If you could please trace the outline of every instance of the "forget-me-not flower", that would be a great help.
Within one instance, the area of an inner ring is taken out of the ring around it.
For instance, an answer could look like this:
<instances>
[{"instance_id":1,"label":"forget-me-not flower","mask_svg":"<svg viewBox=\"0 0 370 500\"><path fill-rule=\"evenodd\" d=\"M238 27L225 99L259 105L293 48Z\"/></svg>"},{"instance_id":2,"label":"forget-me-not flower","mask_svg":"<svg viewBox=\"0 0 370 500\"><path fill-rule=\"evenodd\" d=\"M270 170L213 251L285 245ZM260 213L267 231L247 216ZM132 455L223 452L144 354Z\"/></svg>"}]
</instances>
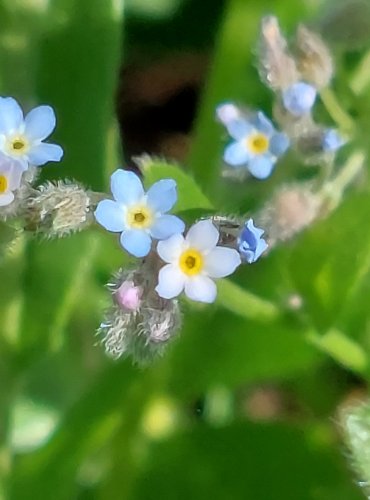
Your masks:
<instances>
[{"instance_id":1,"label":"forget-me-not flower","mask_svg":"<svg viewBox=\"0 0 370 500\"><path fill-rule=\"evenodd\" d=\"M20 164L14 160L0 153L0 207L10 205L8 204L12 203L15 197L13 192L20 187L23 170Z\"/></svg>"},{"instance_id":2,"label":"forget-me-not flower","mask_svg":"<svg viewBox=\"0 0 370 500\"><path fill-rule=\"evenodd\" d=\"M46 143L42 142L52 133L55 127L56 119L53 109L49 106L39 106L33 109L24 117L22 110L16 100L10 97L0 97L0 151L19 162L26 171L29 165L40 166L50 161L59 162L63 155L63 150L59 145Z\"/></svg>"},{"instance_id":3,"label":"forget-me-not flower","mask_svg":"<svg viewBox=\"0 0 370 500\"><path fill-rule=\"evenodd\" d=\"M282 96L283 105L289 112L295 116L299 117L310 112L315 102L317 94L317 90L311 85L307 83L301 81L293 84L283 91Z\"/></svg>"},{"instance_id":4,"label":"forget-me-not flower","mask_svg":"<svg viewBox=\"0 0 370 500\"><path fill-rule=\"evenodd\" d=\"M226 147L224 154L224 159L226 163L234 167L246 167L253 176L259 179L265 179L270 175L277 160L287 149L289 145L289 140L285 133L281 133L276 131L271 121L261 112L259 112L249 117L245 117L241 113L237 113L237 108L231 104L225 104L218 107L217 114L219 118L227 128L228 132L234 141Z\"/></svg>"},{"instance_id":5,"label":"forget-me-not flower","mask_svg":"<svg viewBox=\"0 0 370 500\"><path fill-rule=\"evenodd\" d=\"M160 297L168 299L176 297L184 290L187 297L195 301L210 303L215 301L217 293L217 288L212 278L221 278L232 274L241 262L239 253L234 249L217 246L219 238L219 232L210 220L203 220L191 226L185 238L182 234L176 234L164 241L159 242L157 248L158 253L162 260L167 263L159 272L158 283L156 290Z\"/></svg>"},{"instance_id":6,"label":"forget-me-not flower","mask_svg":"<svg viewBox=\"0 0 370 500\"><path fill-rule=\"evenodd\" d=\"M262 237L264 230L256 227L254 225L253 219L249 219L245 224L238 239L238 244L239 252L243 260L249 263L253 263L256 262L263 252L267 249L268 245Z\"/></svg>"},{"instance_id":7,"label":"forget-me-not flower","mask_svg":"<svg viewBox=\"0 0 370 500\"><path fill-rule=\"evenodd\" d=\"M177 200L176 182L171 179L163 179L152 185L146 193L138 176L134 172L118 169L111 175L111 189L114 200L103 200L98 204L95 214L96 221L109 231L121 233L120 242L123 248L136 257L145 257L151 249L152 238L159 240L166 239L174 234L183 232L185 228L184 222L177 217L166 213L173 207Z\"/></svg>"}]
</instances>

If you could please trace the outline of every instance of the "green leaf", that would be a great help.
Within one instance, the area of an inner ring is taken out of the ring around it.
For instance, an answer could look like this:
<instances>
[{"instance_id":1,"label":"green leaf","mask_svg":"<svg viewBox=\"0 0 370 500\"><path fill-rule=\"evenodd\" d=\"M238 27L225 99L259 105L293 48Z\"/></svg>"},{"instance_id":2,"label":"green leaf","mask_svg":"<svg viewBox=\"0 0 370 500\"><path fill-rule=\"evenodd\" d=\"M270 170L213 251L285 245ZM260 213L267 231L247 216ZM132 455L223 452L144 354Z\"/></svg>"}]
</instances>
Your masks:
<instances>
[{"instance_id":1,"label":"green leaf","mask_svg":"<svg viewBox=\"0 0 370 500\"><path fill-rule=\"evenodd\" d=\"M113 0L96 1L82 0L75 2L64 0L55 3L49 15L58 24L41 39L39 47L39 60L37 76L37 96L39 101L46 101L55 108L57 116L57 129L52 141L60 143L66 152L58 171L50 167L44 172L53 179L57 175L76 179L94 189L101 190L105 187L107 178L107 159L110 155L109 149L109 132L113 123L114 99L117 77L120 61L120 19L117 15ZM58 22L63 17L63 23Z\"/></svg>"},{"instance_id":2,"label":"green leaf","mask_svg":"<svg viewBox=\"0 0 370 500\"><path fill-rule=\"evenodd\" d=\"M211 203L206 197L194 179L188 174L181 170L181 168L161 160L147 158L141 164L143 168L145 183L148 187L156 181L166 178L171 178L175 180L177 184L178 194L178 201L175 207L176 212L185 211L195 209L200 209L205 210L208 214L213 208Z\"/></svg>"},{"instance_id":3,"label":"green leaf","mask_svg":"<svg viewBox=\"0 0 370 500\"><path fill-rule=\"evenodd\" d=\"M305 305L317 328L321 331L325 331L338 322L352 306L354 298L358 299L357 292L370 270L370 227L368 222L370 210L370 199L367 193L351 197L334 213L327 219L322 221L306 232L299 240L292 255L290 266L290 272L293 280L304 301ZM367 300L366 296L360 300Z\"/></svg>"},{"instance_id":4,"label":"green leaf","mask_svg":"<svg viewBox=\"0 0 370 500\"><path fill-rule=\"evenodd\" d=\"M219 385L233 388L243 383L248 383L277 378L288 378L315 367L322 357L315 348L307 343L304 331L290 318L272 322L244 321L239 317L223 311L204 308L203 312L184 312L184 325L180 338L174 346L173 351L168 353L169 363L176 367L167 383L174 394L198 395L215 385Z\"/></svg>"},{"instance_id":5,"label":"green leaf","mask_svg":"<svg viewBox=\"0 0 370 500\"><path fill-rule=\"evenodd\" d=\"M203 425L159 443L153 442L147 452L145 466L140 475L137 487L132 498L143 500L151 500L156 497L180 500L203 500L211 495L213 500L243 500L248 498L262 500L280 499L291 500L358 500L362 498L347 471L338 452L323 449L321 442L313 439L311 428L290 428L286 425L268 424L238 423L219 429L210 428Z\"/></svg>"}]
</instances>

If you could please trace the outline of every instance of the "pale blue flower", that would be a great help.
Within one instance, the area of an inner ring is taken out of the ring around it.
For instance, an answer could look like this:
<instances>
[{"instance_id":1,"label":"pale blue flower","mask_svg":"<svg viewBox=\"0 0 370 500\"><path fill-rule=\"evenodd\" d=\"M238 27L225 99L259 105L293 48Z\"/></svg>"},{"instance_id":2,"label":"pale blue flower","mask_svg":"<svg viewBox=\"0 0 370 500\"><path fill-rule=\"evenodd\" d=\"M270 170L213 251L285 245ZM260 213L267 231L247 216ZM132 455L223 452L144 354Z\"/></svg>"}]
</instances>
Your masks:
<instances>
[{"instance_id":1,"label":"pale blue flower","mask_svg":"<svg viewBox=\"0 0 370 500\"><path fill-rule=\"evenodd\" d=\"M234 141L226 147L224 154L224 159L226 163L233 167L246 167L252 175L259 179L265 179L270 175L278 158L286 151L289 145L289 140L286 134L277 132L272 123L261 111L248 118L238 111L234 105L230 104L225 104L218 107L217 112L218 118L223 122Z\"/></svg>"},{"instance_id":2,"label":"pale blue flower","mask_svg":"<svg viewBox=\"0 0 370 500\"><path fill-rule=\"evenodd\" d=\"M171 179L163 179L152 185L146 193L138 176L132 172L119 169L111 175L111 189L114 200L105 199L100 201L94 214L98 223L109 231L121 233L120 242L123 248L136 257L145 257L151 249L152 239L163 240L175 234L184 232L185 223L177 217L166 213L173 207L177 200L176 182Z\"/></svg>"},{"instance_id":3,"label":"pale blue flower","mask_svg":"<svg viewBox=\"0 0 370 500\"><path fill-rule=\"evenodd\" d=\"M346 141L344 139L338 132L337 130L333 129L328 129L324 131L324 132L322 140L322 147L325 152L334 152L344 145Z\"/></svg>"},{"instance_id":4,"label":"pale blue flower","mask_svg":"<svg viewBox=\"0 0 370 500\"><path fill-rule=\"evenodd\" d=\"M283 105L289 112L295 116L299 117L310 112L314 104L316 99L317 93L316 89L311 85L304 82L296 82L289 87L283 91L282 96Z\"/></svg>"},{"instance_id":5,"label":"pale blue flower","mask_svg":"<svg viewBox=\"0 0 370 500\"><path fill-rule=\"evenodd\" d=\"M56 120L54 110L49 106L39 106L31 110L24 118L22 110L16 100L10 97L0 97L0 151L6 155L18 161L25 171L29 165L40 166L50 161L59 162L63 155L63 149L58 145L45 143L42 141L49 136L55 128Z\"/></svg>"},{"instance_id":6,"label":"pale blue flower","mask_svg":"<svg viewBox=\"0 0 370 500\"><path fill-rule=\"evenodd\" d=\"M249 263L253 263L256 262L263 252L267 249L268 245L262 237L265 231L261 229L254 226L253 219L249 219L245 224L238 239L238 248L240 253L243 260Z\"/></svg>"}]
</instances>

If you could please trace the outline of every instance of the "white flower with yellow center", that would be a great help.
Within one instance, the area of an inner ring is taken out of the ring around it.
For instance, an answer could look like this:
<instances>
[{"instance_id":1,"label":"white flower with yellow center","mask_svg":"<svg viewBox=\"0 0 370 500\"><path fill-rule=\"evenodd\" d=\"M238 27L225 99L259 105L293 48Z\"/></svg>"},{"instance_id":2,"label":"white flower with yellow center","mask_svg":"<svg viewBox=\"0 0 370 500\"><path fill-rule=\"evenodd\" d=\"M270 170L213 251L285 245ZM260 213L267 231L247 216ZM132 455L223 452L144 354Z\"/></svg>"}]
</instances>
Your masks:
<instances>
[{"instance_id":1,"label":"white flower with yellow center","mask_svg":"<svg viewBox=\"0 0 370 500\"><path fill-rule=\"evenodd\" d=\"M179 233L164 241L158 242L157 251L162 260L167 263L160 271L158 283L156 290L159 296L166 299L170 299L177 296L184 290L187 297L195 301L210 303L215 300L217 293L216 283L210 278L222 278L232 274L241 262L239 253L234 249L217 246L219 238L219 232L210 220L205 220L197 223L190 228L185 238Z\"/></svg>"},{"instance_id":2,"label":"white flower with yellow center","mask_svg":"<svg viewBox=\"0 0 370 500\"><path fill-rule=\"evenodd\" d=\"M123 248L136 257L145 257L151 250L152 238L159 240L166 239L174 234L183 232L185 228L184 222L177 217L166 213L173 207L177 200L176 182L171 179L163 179L152 185L146 193L138 176L132 172L119 169L111 175L111 191L115 200L102 200L98 205L94 215L98 223L109 231L121 233L120 242Z\"/></svg>"},{"instance_id":3,"label":"white flower with yellow center","mask_svg":"<svg viewBox=\"0 0 370 500\"><path fill-rule=\"evenodd\" d=\"M23 172L23 170L19 163L9 158L4 155L0 154L0 207L8 205L12 203L15 197L13 192L20 187L21 179Z\"/></svg>"},{"instance_id":4,"label":"white flower with yellow center","mask_svg":"<svg viewBox=\"0 0 370 500\"><path fill-rule=\"evenodd\" d=\"M21 108L15 99L8 97L6 98L0 97L0 148L1 152L13 159L18 161L22 166L23 170L27 170L29 165L40 166L50 161L60 161L63 155L63 150L59 145L44 143L43 140L47 138L55 128L56 120L54 110L49 106L40 106L33 109L24 117Z\"/></svg>"}]
</instances>

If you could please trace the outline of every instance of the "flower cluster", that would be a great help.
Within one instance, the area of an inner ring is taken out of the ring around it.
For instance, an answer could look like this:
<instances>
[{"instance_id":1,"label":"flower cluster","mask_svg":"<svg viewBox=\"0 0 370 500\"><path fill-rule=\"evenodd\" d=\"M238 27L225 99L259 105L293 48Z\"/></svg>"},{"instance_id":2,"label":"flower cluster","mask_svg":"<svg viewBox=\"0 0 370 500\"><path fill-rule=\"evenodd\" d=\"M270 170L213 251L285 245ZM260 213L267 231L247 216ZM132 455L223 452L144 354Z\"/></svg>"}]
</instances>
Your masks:
<instances>
[{"instance_id":1,"label":"flower cluster","mask_svg":"<svg viewBox=\"0 0 370 500\"><path fill-rule=\"evenodd\" d=\"M50 161L59 162L63 155L63 151L60 146L44 142L54 129L56 124L56 118L53 109L49 106L39 106L33 109L25 117L21 108L15 99L11 97L0 97L0 217L4 218L16 214L22 200L26 199L29 192L30 184L34 179L36 173L34 167L42 166Z\"/></svg>"},{"instance_id":2,"label":"flower cluster","mask_svg":"<svg viewBox=\"0 0 370 500\"><path fill-rule=\"evenodd\" d=\"M276 18L271 16L263 19L262 23L259 66L260 74L267 85L274 91L276 98L274 109L275 119L282 130L278 132L271 121L262 111L252 112L239 107L231 102L220 104L216 110L217 119L222 123L233 140L225 149L223 158L226 164L243 175L248 172L257 179L265 179L270 176L276 163L291 145L303 157L306 164L313 164L330 161L337 150L346 142L337 130L321 126L315 123L312 116L313 108L318 96L319 91L328 85L333 75L333 66L330 54L321 38L301 25L297 31L296 47L297 57L293 58L288 50L286 40L282 35Z\"/></svg>"},{"instance_id":3,"label":"flower cluster","mask_svg":"<svg viewBox=\"0 0 370 500\"><path fill-rule=\"evenodd\" d=\"M114 200L106 199L99 202L94 215L98 223L109 231L120 233L120 245L132 255L139 258L147 257L152 263L152 270L160 267L161 263L166 263L158 272L158 283L155 287L156 292L162 299L173 299L184 291L186 296L192 300L209 303L215 300L217 292L213 279L225 277L233 273L241 263L241 258L247 251L243 246L250 237L242 233L240 239L243 243L235 241L235 248L218 246L220 235L218 230L211 220L202 220L191 226L184 236L186 225L179 217L166 213L172 209L177 200L176 182L171 179L163 179L152 185L146 193L138 176L132 172L119 169L111 175L111 189ZM255 262L266 247L253 244L254 259L244 259L249 262ZM131 289L127 300L131 301L136 293ZM123 289L123 296L128 295L126 283ZM247 230L254 234L256 227ZM257 240L263 232L256 235Z\"/></svg>"},{"instance_id":4,"label":"flower cluster","mask_svg":"<svg viewBox=\"0 0 370 500\"><path fill-rule=\"evenodd\" d=\"M213 303L217 296L217 280L232 275L239 266L252 264L278 243L289 239L335 205L328 197L339 187L342 192L352 175L340 171L337 177L331 177L336 152L345 142L338 130L316 124L313 115L315 104L332 77L334 69L330 53L321 38L302 26L297 30L295 57L290 54L287 42L281 32L276 18L268 17L262 20L259 66L260 76L274 93L274 122L262 112L242 108L231 102L221 103L216 110L217 118L225 127L232 140L225 148L223 159L231 170L260 180L267 179L290 147L301 155L307 164L321 164L326 170L317 183L311 180L278 187L268 201L248 217L215 215L203 216L189 225L171 210L175 210L178 196L176 180L169 178L160 179L145 190L141 177L130 170L117 169L110 178L111 195L92 192L79 183L67 180L33 186L39 165L62 160L63 151L60 146L44 142L55 128L56 118L51 106L38 106L25 115L15 99L0 97L0 218L20 217L26 230L49 237L63 237L86 228L95 222L110 232L117 233L121 247L132 257L139 259L133 267L119 271L108 286L112 302L99 329L99 335L107 353L114 358L131 355L137 362L144 363L161 354L178 332L181 322L180 297L182 293L190 300L203 303ZM142 170L152 159L146 155Z\"/></svg>"}]
</instances>

